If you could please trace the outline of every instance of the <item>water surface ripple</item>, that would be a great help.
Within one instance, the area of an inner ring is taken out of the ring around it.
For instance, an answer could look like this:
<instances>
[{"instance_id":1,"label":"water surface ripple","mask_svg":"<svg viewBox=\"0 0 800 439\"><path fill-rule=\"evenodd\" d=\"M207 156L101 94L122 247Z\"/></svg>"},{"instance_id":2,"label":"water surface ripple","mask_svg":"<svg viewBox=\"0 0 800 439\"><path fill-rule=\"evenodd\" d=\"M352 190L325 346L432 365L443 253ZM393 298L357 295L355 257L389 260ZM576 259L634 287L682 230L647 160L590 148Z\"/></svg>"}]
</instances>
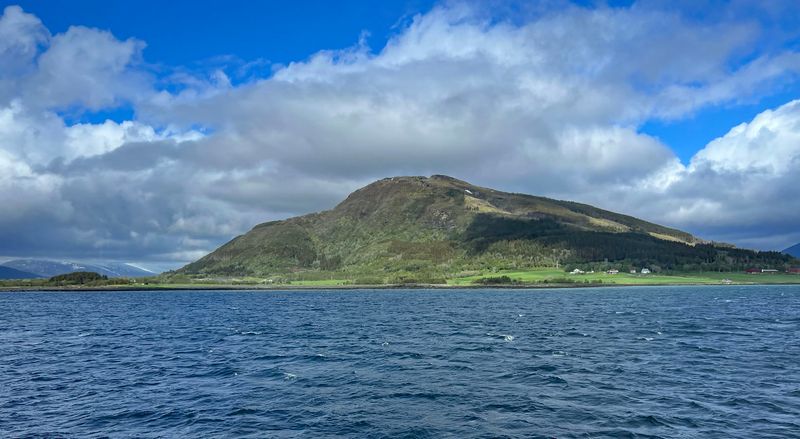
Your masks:
<instances>
[{"instance_id":1,"label":"water surface ripple","mask_svg":"<svg viewBox=\"0 0 800 439\"><path fill-rule=\"evenodd\" d=\"M727 286L723 287L659 287L556 290L405 290L213 292L0 293L0 437L552 437L702 437L783 438L800 436L800 286Z\"/></svg>"}]
</instances>

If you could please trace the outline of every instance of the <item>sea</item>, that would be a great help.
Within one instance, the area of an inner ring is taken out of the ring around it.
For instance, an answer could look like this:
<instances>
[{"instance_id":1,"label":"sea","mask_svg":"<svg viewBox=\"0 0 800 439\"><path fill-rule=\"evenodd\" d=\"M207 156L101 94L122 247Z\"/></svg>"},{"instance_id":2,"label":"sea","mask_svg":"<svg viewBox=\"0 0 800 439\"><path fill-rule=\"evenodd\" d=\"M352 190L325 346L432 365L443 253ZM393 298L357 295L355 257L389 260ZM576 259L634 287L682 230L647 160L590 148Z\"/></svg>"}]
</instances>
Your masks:
<instances>
[{"instance_id":1,"label":"sea","mask_svg":"<svg viewBox=\"0 0 800 439\"><path fill-rule=\"evenodd\" d=\"M71 292L0 292L0 437L71 438L231 438L351 438L783 438L800 437L800 286L734 286L549 289L233 291Z\"/></svg>"}]
</instances>

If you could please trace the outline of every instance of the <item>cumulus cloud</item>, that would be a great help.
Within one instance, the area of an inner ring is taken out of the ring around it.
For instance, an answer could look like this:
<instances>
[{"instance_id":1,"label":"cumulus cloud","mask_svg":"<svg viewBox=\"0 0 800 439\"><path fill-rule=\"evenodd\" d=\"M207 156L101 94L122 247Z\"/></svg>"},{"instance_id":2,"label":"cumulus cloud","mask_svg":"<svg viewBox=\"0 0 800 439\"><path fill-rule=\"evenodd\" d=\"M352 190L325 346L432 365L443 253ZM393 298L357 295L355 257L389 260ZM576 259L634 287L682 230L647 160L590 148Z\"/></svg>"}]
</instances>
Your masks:
<instances>
[{"instance_id":1,"label":"cumulus cloud","mask_svg":"<svg viewBox=\"0 0 800 439\"><path fill-rule=\"evenodd\" d=\"M742 124L733 128L725 135L711 142L692 159L691 167L693 171L703 168L708 168L718 173L764 174L771 176L783 175L795 169L800 155L800 100L794 100L774 110L768 110L756 116L751 122Z\"/></svg>"},{"instance_id":2,"label":"cumulus cloud","mask_svg":"<svg viewBox=\"0 0 800 439\"><path fill-rule=\"evenodd\" d=\"M484 19L468 7L438 8L417 18L375 55L362 45L340 51L322 51L306 61L292 63L269 78L231 91L193 99L176 95L143 112L158 121L180 120L222 128L216 140L196 152L229 169L261 165L252 158L261 156L284 168L311 175L349 176L365 179L405 170L438 170L475 175L503 184L491 175L503 174L511 185L521 180L542 190L570 193L599 181L640 179L672 163L672 153L655 139L637 132L637 126L652 117L676 117L713 103L727 102L755 92L770 78L796 72L795 66L782 60L789 56L759 57L734 69L728 65L755 39L756 30L751 24L727 23L710 26L692 23L678 14L662 10L569 8L517 26ZM226 143L224 158L219 156L219 143ZM752 70L771 73L759 75L747 74ZM481 158L491 153L490 164Z\"/></svg>"},{"instance_id":3,"label":"cumulus cloud","mask_svg":"<svg viewBox=\"0 0 800 439\"><path fill-rule=\"evenodd\" d=\"M509 20L490 16L477 7L455 3L437 7L413 19L377 51L361 40L351 48L325 51L276 69L272 75L236 85L218 68L204 76L187 74L179 68L168 78L182 86L163 90L143 62L145 44L135 39L121 41L108 32L77 26L53 36L37 18L16 7L6 7L0 23L0 201L15 208L0 213L0 254L61 254L122 259L187 261L261 221L329 208L358 186L388 175L446 173L487 186L589 202L695 232L704 237L767 248L795 239L800 205L778 200L799 199L793 176L798 174L798 105L794 102L764 113L709 144L685 166L664 143L638 130L648 120L683 118L711 105L737 105L794 79L800 70L799 53L779 47L764 47L763 23L739 15L709 21L646 1L626 8L559 6ZM115 108L121 104L135 108L135 120L69 124L60 114Z\"/></svg>"},{"instance_id":4,"label":"cumulus cloud","mask_svg":"<svg viewBox=\"0 0 800 439\"><path fill-rule=\"evenodd\" d=\"M711 142L694 156L672 195L680 197L688 207L700 204L697 212L675 213L667 218L712 235L727 237L734 241L759 247L776 248L792 240L800 240L800 186L797 181L800 174L800 100L794 100L774 110L766 110L749 122L735 127L723 136Z\"/></svg>"},{"instance_id":5,"label":"cumulus cloud","mask_svg":"<svg viewBox=\"0 0 800 439\"><path fill-rule=\"evenodd\" d=\"M4 78L28 72L31 67L40 47L48 42L50 35L48 31L37 17L24 13L19 6L8 6L4 10L0 23L0 77Z\"/></svg>"},{"instance_id":6,"label":"cumulus cloud","mask_svg":"<svg viewBox=\"0 0 800 439\"><path fill-rule=\"evenodd\" d=\"M108 32L78 26L69 28L65 33L54 36L51 40L48 48L38 57L36 73L23 79L27 100L46 108L65 108L76 106L92 110L117 106L126 101L136 101L140 94L147 92L145 79L142 73L132 67L138 60L144 46L142 42L132 39L121 42Z\"/></svg>"}]
</instances>

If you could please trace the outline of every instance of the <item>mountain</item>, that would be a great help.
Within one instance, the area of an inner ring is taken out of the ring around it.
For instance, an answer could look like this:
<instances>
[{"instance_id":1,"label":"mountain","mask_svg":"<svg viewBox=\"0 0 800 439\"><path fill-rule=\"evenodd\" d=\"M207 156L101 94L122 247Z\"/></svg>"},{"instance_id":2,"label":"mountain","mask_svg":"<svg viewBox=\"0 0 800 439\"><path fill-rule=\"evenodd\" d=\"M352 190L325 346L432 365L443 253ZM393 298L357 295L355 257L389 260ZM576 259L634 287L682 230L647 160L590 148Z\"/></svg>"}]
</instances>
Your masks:
<instances>
[{"instance_id":1,"label":"mountain","mask_svg":"<svg viewBox=\"0 0 800 439\"><path fill-rule=\"evenodd\" d=\"M47 278L61 274L86 271L93 272L112 278L119 277L143 277L156 275L157 274L146 270L126 263L115 263L89 264L72 262L32 259L18 259L2 263L3 266L26 272L35 274L39 277L47 277Z\"/></svg>"},{"instance_id":2,"label":"mountain","mask_svg":"<svg viewBox=\"0 0 800 439\"><path fill-rule=\"evenodd\" d=\"M354 276L370 276L384 281L438 279L471 270L504 269L540 266L562 267L566 264L603 267L613 264L619 268L653 266L667 270L736 269L755 264L768 265L785 264L789 257L775 252L757 252L713 245L682 231L583 204L528 195L504 192L477 186L446 176L435 175L430 177L399 177L382 179L354 192L332 210L257 225L249 232L235 238L210 254L172 274L204 276L297 276L301 274L326 273L333 279L336 272Z\"/></svg>"},{"instance_id":3,"label":"mountain","mask_svg":"<svg viewBox=\"0 0 800 439\"><path fill-rule=\"evenodd\" d=\"M42 276L27 272L18 270L13 268L0 265L0 279L28 279L41 278Z\"/></svg>"},{"instance_id":4,"label":"mountain","mask_svg":"<svg viewBox=\"0 0 800 439\"><path fill-rule=\"evenodd\" d=\"M788 254L796 258L800 259L800 243L799 243L784 250L783 249L783 253Z\"/></svg>"}]
</instances>

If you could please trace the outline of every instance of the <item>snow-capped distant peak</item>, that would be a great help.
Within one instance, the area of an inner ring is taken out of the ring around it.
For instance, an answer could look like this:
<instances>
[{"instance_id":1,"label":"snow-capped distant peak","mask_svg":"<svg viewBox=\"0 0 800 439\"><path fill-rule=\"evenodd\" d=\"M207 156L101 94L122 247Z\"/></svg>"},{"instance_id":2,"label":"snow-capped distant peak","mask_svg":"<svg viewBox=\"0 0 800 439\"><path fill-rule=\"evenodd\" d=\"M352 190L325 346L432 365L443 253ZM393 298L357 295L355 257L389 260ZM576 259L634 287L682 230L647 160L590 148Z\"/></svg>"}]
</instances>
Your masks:
<instances>
[{"instance_id":1,"label":"snow-capped distant peak","mask_svg":"<svg viewBox=\"0 0 800 439\"><path fill-rule=\"evenodd\" d=\"M131 263L125 263L123 264L131 267L137 269L153 274L157 274L157 273L153 271L138 265Z\"/></svg>"}]
</instances>

